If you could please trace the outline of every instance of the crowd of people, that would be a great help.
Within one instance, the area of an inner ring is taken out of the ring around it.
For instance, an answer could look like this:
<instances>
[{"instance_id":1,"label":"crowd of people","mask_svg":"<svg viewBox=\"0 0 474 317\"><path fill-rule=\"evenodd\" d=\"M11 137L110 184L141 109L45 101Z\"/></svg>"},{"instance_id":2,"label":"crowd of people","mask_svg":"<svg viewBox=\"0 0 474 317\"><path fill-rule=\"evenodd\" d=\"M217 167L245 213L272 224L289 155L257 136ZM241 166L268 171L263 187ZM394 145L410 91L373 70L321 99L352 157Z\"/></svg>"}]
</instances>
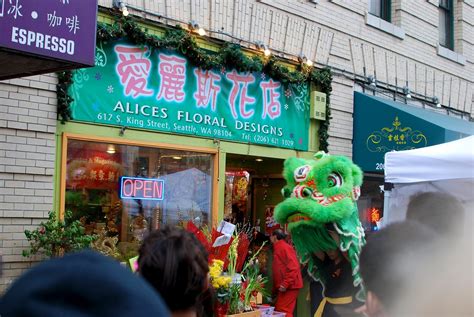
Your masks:
<instances>
[{"instance_id":1,"label":"crowd of people","mask_svg":"<svg viewBox=\"0 0 474 317\"><path fill-rule=\"evenodd\" d=\"M311 316L354 316L358 314L372 317L447 316L472 316L472 236L459 226L464 218L463 206L450 195L436 193L424 193L413 198L408 207L406 221L389 225L370 237L360 256L360 268L365 288L365 302L345 310L337 306L351 302L327 303L325 298L344 298L339 295L351 281L348 264L343 252L336 250L324 253L320 260L328 262L326 275L330 282L325 290L312 285L311 300L319 302L317 311L311 311ZM34 267L13 283L0 301L0 313L1 317L20 316L78 316L165 316L180 317L213 316L213 295L208 279L208 256L205 249L193 234L179 228L165 227L149 234L140 246L138 264L138 276L118 263L93 251L85 251L46 261ZM285 312L287 316L292 317L303 282L300 265L295 250L286 240L287 235L279 228L269 236L273 246L273 260L272 267L274 303L277 311ZM325 291L324 298L317 295Z\"/></svg>"}]
</instances>

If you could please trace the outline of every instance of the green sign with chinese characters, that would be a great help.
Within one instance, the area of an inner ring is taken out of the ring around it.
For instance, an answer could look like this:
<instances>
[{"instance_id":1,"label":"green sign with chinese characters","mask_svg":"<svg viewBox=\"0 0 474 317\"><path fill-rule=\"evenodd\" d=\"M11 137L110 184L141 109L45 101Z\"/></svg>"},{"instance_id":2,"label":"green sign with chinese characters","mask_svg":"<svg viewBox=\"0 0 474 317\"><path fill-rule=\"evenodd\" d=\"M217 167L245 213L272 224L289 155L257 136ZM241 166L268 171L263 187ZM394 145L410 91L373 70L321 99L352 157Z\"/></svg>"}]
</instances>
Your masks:
<instances>
[{"instance_id":1,"label":"green sign with chinese characters","mask_svg":"<svg viewBox=\"0 0 474 317\"><path fill-rule=\"evenodd\" d=\"M122 41L106 44L99 44L96 51L96 62L94 68L75 70L72 85L69 92L74 100L71 106L73 120L183 134L302 150L308 150L309 116L309 84L285 86L262 73L240 73L235 70L217 69L206 71L192 66L186 58L174 51L152 49Z\"/></svg>"},{"instance_id":2,"label":"green sign with chinese characters","mask_svg":"<svg viewBox=\"0 0 474 317\"><path fill-rule=\"evenodd\" d=\"M384 168L384 156L386 152L407 150L429 146L451 141L474 134L474 124L468 121L454 118L425 109L403 104L388 99L368 95L358 92L354 92L354 126L353 161L366 172L382 172Z\"/></svg>"}]
</instances>

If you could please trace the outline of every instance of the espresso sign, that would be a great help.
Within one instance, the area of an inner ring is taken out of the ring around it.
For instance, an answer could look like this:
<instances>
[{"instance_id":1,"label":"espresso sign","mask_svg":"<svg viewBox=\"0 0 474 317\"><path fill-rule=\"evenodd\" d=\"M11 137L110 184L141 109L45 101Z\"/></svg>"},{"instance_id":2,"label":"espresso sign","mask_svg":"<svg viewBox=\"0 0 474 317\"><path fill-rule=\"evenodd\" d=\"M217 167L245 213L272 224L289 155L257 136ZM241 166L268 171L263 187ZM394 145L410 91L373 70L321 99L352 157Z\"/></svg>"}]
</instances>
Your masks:
<instances>
[{"instance_id":1,"label":"espresso sign","mask_svg":"<svg viewBox=\"0 0 474 317\"><path fill-rule=\"evenodd\" d=\"M97 0L0 0L0 51L27 53L28 55L45 57L49 59L59 60L83 66L94 66L97 14Z\"/></svg>"}]
</instances>

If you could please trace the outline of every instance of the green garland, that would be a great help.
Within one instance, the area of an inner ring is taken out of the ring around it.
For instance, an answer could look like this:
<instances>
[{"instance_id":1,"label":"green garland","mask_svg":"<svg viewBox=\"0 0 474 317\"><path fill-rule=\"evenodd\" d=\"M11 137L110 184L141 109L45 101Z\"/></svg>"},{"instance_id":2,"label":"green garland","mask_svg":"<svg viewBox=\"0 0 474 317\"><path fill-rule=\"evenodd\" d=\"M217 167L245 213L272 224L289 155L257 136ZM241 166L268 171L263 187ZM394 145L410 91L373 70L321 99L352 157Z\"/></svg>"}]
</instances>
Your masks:
<instances>
[{"instance_id":1,"label":"green garland","mask_svg":"<svg viewBox=\"0 0 474 317\"><path fill-rule=\"evenodd\" d=\"M70 104L73 100L73 99L68 93L69 88L72 84L72 71L65 71L63 72L58 72L57 96L58 100L58 116L61 120L62 125L63 124L70 119L72 119Z\"/></svg>"},{"instance_id":2,"label":"green garland","mask_svg":"<svg viewBox=\"0 0 474 317\"><path fill-rule=\"evenodd\" d=\"M319 90L327 95L326 110L326 120L321 122L319 133L320 150L328 152L328 132L330 116L329 97L332 90L331 86L332 78L331 71L327 68L321 70L301 65L295 72L278 63L278 59L273 56L265 59L259 56L247 57L239 45L228 43L224 44L217 53L209 52L199 47L192 33L178 26L174 28L166 30L164 37L159 37L146 33L133 17L121 17L113 24L98 23L97 30L97 42L105 42L117 40L125 37L136 45L145 45L158 49L166 48L175 50L182 54L194 65L206 70L214 68L236 69L240 72L262 72L285 85L309 82L313 83ZM72 71L58 72L59 82L57 87L58 101L58 115L62 123L72 119L69 105L73 100L68 94L68 90L72 82Z\"/></svg>"}]
</instances>

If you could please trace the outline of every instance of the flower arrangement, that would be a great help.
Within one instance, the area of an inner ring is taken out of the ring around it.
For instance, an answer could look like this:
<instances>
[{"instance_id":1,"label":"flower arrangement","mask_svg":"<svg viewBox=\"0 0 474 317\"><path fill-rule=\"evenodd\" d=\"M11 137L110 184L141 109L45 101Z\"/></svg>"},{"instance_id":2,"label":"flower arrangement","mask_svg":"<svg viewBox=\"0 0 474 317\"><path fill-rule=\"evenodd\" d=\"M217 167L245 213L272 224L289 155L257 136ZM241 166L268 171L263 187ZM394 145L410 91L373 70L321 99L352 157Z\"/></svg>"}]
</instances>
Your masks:
<instances>
[{"instance_id":1,"label":"flower arrangement","mask_svg":"<svg viewBox=\"0 0 474 317\"><path fill-rule=\"evenodd\" d=\"M219 237L223 241L223 234L213 227L211 234L207 235L197 228L192 223L188 223L187 230L193 232L206 248L210 255L209 259L210 265L210 281L217 298L215 310L215 315L219 317L251 311L255 309L257 293L261 293L264 297L266 294L265 285L268 279L260 274L260 266L258 261L258 257L265 243L255 252L248 258L250 239L245 231L237 229L232 236L228 236L225 244L215 243Z\"/></svg>"},{"instance_id":2,"label":"flower arrangement","mask_svg":"<svg viewBox=\"0 0 474 317\"><path fill-rule=\"evenodd\" d=\"M220 260L214 259L211 264L209 272L211 284L216 292L217 297L217 301L221 304L225 304L229 301L230 294L229 290L232 279L230 276L223 275L223 270L224 262Z\"/></svg>"}]
</instances>

